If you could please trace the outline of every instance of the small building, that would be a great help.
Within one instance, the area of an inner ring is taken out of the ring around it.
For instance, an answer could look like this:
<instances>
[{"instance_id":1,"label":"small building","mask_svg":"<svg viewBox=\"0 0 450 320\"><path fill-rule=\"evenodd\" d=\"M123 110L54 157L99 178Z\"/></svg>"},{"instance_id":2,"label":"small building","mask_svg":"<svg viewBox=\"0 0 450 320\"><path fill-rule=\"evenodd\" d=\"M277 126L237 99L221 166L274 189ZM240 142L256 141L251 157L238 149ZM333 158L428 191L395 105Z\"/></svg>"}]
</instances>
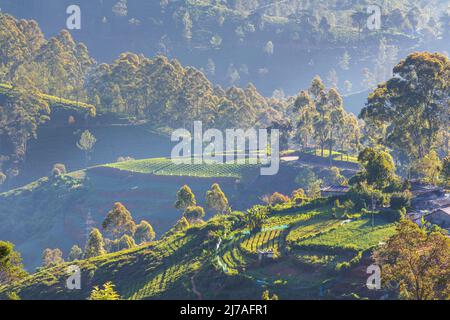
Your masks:
<instances>
[{"instance_id":1,"label":"small building","mask_svg":"<svg viewBox=\"0 0 450 320\"><path fill-rule=\"evenodd\" d=\"M410 180L411 186L411 191L414 197L420 199L421 201L426 200L435 200L444 196L445 196L444 188L437 186L423 183L419 181L415 180Z\"/></svg>"},{"instance_id":2,"label":"small building","mask_svg":"<svg viewBox=\"0 0 450 320\"><path fill-rule=\"evenodd\" d=\"M442 228L450 228L450 206L449 206L438 209L427 216L424 218L431 223L439 226Z\"/></svg>"},{"instance_id":3,"label":"small building","mask_svg":"<svg viewBox=\"0 0 450 320\"><path fill-rule=\"evenodd\" d=\"M322 188L321 191L322 195L325 197L337 196L341 196L346 194L349 192L350 188L349 186L327 186L329 187Z\"/></svg>"},{"instance_id":4,"label":"small building","mask_svg":"<svg viewBox=\"0 0 450 320\"><path fill-rule=\"evenodd\" d=\"M258 261L261 262L266 259L272 259L274 258L274 254L273 250L258 250Z\"/></svg>"}]
</instances>

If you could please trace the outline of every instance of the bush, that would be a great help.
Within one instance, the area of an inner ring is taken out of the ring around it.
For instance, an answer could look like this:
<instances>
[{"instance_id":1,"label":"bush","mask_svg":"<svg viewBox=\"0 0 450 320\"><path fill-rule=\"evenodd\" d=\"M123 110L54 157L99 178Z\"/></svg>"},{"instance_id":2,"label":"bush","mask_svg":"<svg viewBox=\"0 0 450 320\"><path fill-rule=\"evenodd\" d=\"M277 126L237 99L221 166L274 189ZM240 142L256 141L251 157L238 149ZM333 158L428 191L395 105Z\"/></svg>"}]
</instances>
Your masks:
<instances>
[{"instance_id":1,"label":"bush","mask_svg":"<svg viewBox=\"0 0 450 320\"><path fill-rule=\"evenodd\" d=\"M358 209L372 207L372 199L378 204L385 204L388 200L388 196L380 191L370 186L366 182L362 182L354 185L349 192L349 196L354 203Z\"/></svg>"},{"instance_id":2,"label":"bush","mask_svg":"<svg viewBox=\"0 0 450 320\"><path fill-rule=\"evenodd\" d=\"M393 194L390 199L390 205L391 209L400 210L398 209L404 208L408 209L411 206L412 194L410 191L407 190L403 192L398 192Z\"/></svg>"},{"instance_id":3,"label":"bush","mask_svg":"<svg viewBox=\"0 0 450 320\"><path fill-rule=\"evenodd\" d=\"M191 206L187 207L184 213L184 217L189 221L191 222L194 221L201 219L205 216L205 212L203 208L199 206Z\"/></svg>"},{"instance_id":4,"label":"bush","mask_svg":"<svg viewBox=\"0 0 450 320\"><path fill-rule=\"evenodd\" d=\"M52 177L59 177L57 176L63 175L67 173L67 170L65 165L60 163L56 163L58 164L54 164L53 168L51 173Z\"/></svg>"},{"instance_id":5,"label":"bush","mask_svg":"<svg viewBox=\"0 0 450 320\"><path fill-rule=\"evenodd\" d=\"M299 188L301 189L294 190L292 193L292 198L293 202L297 205L301 205L309 201L309 199L306 194L304 190L304 189Z\"/></svg>"},{"instance_id":6,"label":"bush","mask_svg":"<svg viewBox=\"0 0 450 320\"><path fill-rule=\"evenodd\" d=\"M391 209L385 209L380 211L377 215L383 217L385 220L393 222L399 221L405 213L406 208L403 208L399 210Z\"/></svg>"},{"instance_id":7,"label":"bush","mask_svg":"<svg viewBox=\"0 0 450 320\"><path fill-rule=\"evenodd\" d=\"M268 199L268 204L272 206L273 206L286 203L290 201L289 197L277 192L274 192Z\"/></svg>"}]
</instances>

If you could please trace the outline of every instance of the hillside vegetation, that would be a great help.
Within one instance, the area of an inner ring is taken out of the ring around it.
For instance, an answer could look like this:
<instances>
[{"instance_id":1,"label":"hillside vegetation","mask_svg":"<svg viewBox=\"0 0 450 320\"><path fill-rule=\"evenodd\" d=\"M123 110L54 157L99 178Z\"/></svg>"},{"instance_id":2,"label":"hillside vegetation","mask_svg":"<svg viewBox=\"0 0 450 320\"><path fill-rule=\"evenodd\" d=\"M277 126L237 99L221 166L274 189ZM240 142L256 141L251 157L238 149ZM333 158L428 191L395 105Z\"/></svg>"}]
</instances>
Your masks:
<instances>
[{"instance_id":1,"label":"hillside vegetation","mask_svg":"<svg viewBox=\"0 0 450 320\"><path fill-rule=\"evenodd\" d=\"M13 241L22 253L27 266L32 268L40 264L41 251L47 247L56 245L67 252L73 243L85 244L85 229L99 225L115 200L125 203L137 218L145 218L151 221L159 235L167 231L177 220L181 213L174 208L175 194L182 185L188 184L201 199L213 183L218 182L229 197L233 206L241 202L238 191L243 188L243 182L251 183L259 173L258 165L175 165L167 158L162 159L139 160L94 167L87 170L78 171L67 175L40 179L24 187L0 194L0 217L2 221L0 231L3 239ZM94 220L93 225L87 225L89 219Z\"/></svg>"},{"instance_id":2,"label":"hillside vegetation","mask_svg":"<svg viewBox=\"0 0 450 320\"><path fill-rule=\"evenodd\" d=\"M355 292L363 296L370 293L364 289L364 274L354 275L352 281L342 280L342 274L356 267L364 256L395 233L395 225L380 216L375 217L373 227L369 217L357 215L349 224L333 218L327 201L315 205L317 209L297 208L273 209L260 232L249 232L243 220L243 214L238 212L230 215L216 216L204 224L192 226L185 231L168 233L161 240L133 249L90 259L69 263L80 266L82 273L82 289L69 291L65 286L68 264L41 270L11 287L0 289L2 293L14 291L23 299L86 299L93 287L111 281L115 284L118 292L125 299L197 299L199 291L204 299L223 299L236 298L258 299L262 291L269 289L285 299L326 297L343 298L342 292L350 293ZM273 259L267 258L258 263L258 250L271 250L275 255ZM333 285L340 289L327 289Z\"/></svg>"}]
</instances>

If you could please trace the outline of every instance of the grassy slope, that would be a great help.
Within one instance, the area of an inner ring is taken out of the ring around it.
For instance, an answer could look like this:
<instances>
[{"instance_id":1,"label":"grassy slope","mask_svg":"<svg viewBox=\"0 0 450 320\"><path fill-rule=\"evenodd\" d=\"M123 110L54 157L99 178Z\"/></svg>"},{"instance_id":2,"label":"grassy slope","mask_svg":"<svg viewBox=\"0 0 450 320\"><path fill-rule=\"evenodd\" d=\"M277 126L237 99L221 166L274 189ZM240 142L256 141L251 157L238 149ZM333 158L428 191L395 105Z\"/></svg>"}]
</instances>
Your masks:
<instances>
[{"instance_id":1,"label":"grassy slope","mask_svg":"<svg viewBox=\"0 0 450 320\"><path fill-rule=\"evenodd\" d=\"M51 108L60 108L68 110L80 111L85 112L92 116L96 116L96 110L95 106L81 102L78 102L42 93L38 93L38 95L48 102ZM5 95L9 95L11 91L14 91L14 89L11 85L5 84L0 84L0 94Z\"/></svg>"},{"instance_id":2,"label":"grassy slope","mask_svg":"<svg viewBox=\"0 0 450 320\"><path fill-rule=\"evenodd\" d=\"M375 221L377 226L373 230L369 226L370 218L362 217L348 224L343 224L331 217L329 206L324 205L312 210L299 209L293 213L274 212L259 233L251 235L240 221L240 214L216 217L201 226L195 226L185 232L175 233L162 240L138 248L88 260L74 262L82 268L82 289L73 291L65 290L66 272L67 264L40 271L8 289L17 292L23 299L86 299L92 287L110 281L116 284L118 292L126 299L198 299L192 288L193 282L203 298L210 299L246 298L251 299L259 299L262 291L268 288L285 299L325 297L319 294L326 284L339 279L344 269L335 268L338 263L348 263L351 268L359 263L355 255L366 252L388 238L395 232L393 224L378 217ZM340 293L345 292L349 294L355 290L361 295L370 294L363 290L361 285L351 284L360 280L353 277L346 283L340 283ZM277 258L259 265L256 253L258 249L271 249L277 252ZM217 249L217 242L210 237L212 231L224 231L227 225L228 234ZM300 232L308 235L301 238L291 236ZM319 222L335 226L333 228L319 226ZM326 292L326 297L333 297L334 292ZM316 230L312 230L311 225L316 225Z\"/></svg>"},{"instance_id":3,"label":"grassy slope","mask_svg":"<svg viewBox=\"0 0 450 320\"><path fill-rule=\"evenodd\" d=\"M159 176L187 176L201 178L212 178L216 177L221 178L231 178L242 179L249 175L252 176L256 174L259 167L258 165L246 164L212 164L208 165L202 164L174 164L169 158L161 158L157 159L149 159L111 164L105 166L125 171L149 174L153 174Z\"/></svg>"},{"instance_id":4,"label":"grassy slope","mask_svg":"<svg viewBox=\"0 0 450 320\"><path fill-rule=\"evenodd\" d=\"M137 222L143 219L150 221L159 235L166 231L178 220L180 213L173 206L177 190L184 184L188 184L197 196L198 201L202 206L205 193L213 183L218 182L233 204L238 196L236 186L237 177L256 173L255 168L250 168L246 165L233 167L232 174L215 166L174 166L166 159L136 161L95 167L85 171L78 171L56 179L43 178L24 187L0 194L0 232L2 239L14 242L24 258L27 267L31 270L40 264L42 249L60 247L66 255L72 244L76 243L83 247L86 237L86 225L89 215L94 221L94 225L98 228L115 201L119 201L125 204ZM153 170L146 171L141 168L149 168L148 163L154 168L170 166L170 171L160 171L156 174L152 174Z\"/></svg>"}]
</instances>

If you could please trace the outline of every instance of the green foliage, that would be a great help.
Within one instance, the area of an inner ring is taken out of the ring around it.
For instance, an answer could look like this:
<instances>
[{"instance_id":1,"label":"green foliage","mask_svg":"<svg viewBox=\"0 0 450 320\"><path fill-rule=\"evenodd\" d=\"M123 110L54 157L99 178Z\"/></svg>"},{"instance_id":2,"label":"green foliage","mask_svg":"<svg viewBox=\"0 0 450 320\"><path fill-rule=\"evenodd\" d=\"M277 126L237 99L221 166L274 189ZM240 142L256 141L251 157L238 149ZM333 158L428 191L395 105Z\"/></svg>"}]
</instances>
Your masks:
<instances>
[{"instance_id":1,"label":"green foliage","mask_svg":"<svg viewBox=\"0 0 450 320\"><path fill-rule=\"evenodd\" d=\"M369 185L365 182L361 182L363 183L358 183L351 188L349 195L354 203L356 204L358 208L366 208L374 206L372 205L383 204L388 203L388 196L381 191Z\"/></svg>"},{"instance_id":2,"label":"green foliage","mask_svg":"<svg viewBox=\"0 0 450 320\"><path fill-rule=\"evenodd\" d=\"M417 52L411 54L394 68L394 76L385 83L381 84L369 97L367 106L362 110L360 117L366 121L368 125L380 129L387 129L382 137L383 144L395 149L403 161L409 162L414 159L421 159L430 152L437 142L439 132L447 129L448 125L445 102L449 94L450 62L446 56L438 53Z\"/></svg>"},{"instance_id":3,"label":"green foliage","mask_svg":"<svg viewBox=\"0 0 450 320\"><path fill-rule=\"evenodd\" d=\"M106 250L104 248L105 243L104 242L103 237L99 230L95 227L90 233L84 252L84 256L86 259L106 254Z\"/></svg>"},{"instance_id":4,"label":"green foliage","mask_svg":"<svg viewBox=\"0 0 450 320\"><path fill-rule=\"evenodd\" d=\"M219 184L216 183L211 186L210 190L207 191L206 196L206 205L208 210L212 210L217 214L221 214L228 213L231 211L229 205L228 200L224 193L221 189L219 185Z\"/></svg>"},{"instance_id":5,"label":"green foliage","mask_svg":"<svg viewBox=\"0 0 450 320\"><path fill-rule=\"evenodd\" d=\"M176 60L171 61L162 55L151 59L131 53L123 53L111 64L101 64L94 71L89 79L87 91L91 102L99 102L99 108L103 111L131 115L136 118L149 120L153 125L162 125L177 128L195 120L201 121L206 125L214 124L220 127L226 128L243 126L250 127L256 123L258 116L269 110L276 112L270 105L270 101L259 94L254 86L249 86L244 89L233 87L227 90L216 90L203 73L193 68L185 68Z\"/></svg>"},{"instance_id":6,"label":"green foliage","mask_svg":"<svg viewBox=\"0 0 450 320\"><path fill-rule=\"evenodd\" d=\"M301 167L297 176L295 180L295 181L299 186L301 188L305 190L309 190L313 185L316 182L320 180L316 175L312 169L308 167Z\"/></svg>"},{"instance_id":7,"label":"green foliage","mask_svg":"<svg viewBox=\"0 0 450 320\"><path fill-rule=\"evenodd\" d=\"M330 231L311 238L308 238L296 244L298 247L307 248L326 248L330 250L352 251L356 252L360 251L364 251L376 246L382 241L395 233L395 224L387 224L385 220L381 219L376 220L377 225L372 227L370 219L363 219L344 224L337 228Z\"/></svg>"},{"instance_id":8,"label":"green foliage","mask_svg":"<svg viewBox=\"0 0 450 320\"><path fill-rule=\"evenodd\" d=\"M102 224L103 229L113 235L114 239L117 239L124 235L129 235L133 236L136 230L136 225L130 213L122 203L118 202L114 204L113 209L109 211Z\"/></svg>"},{"instance_id":9,"label":"green foliage","mask_svg":"<svg viewBox=\"0 0 450 320\"><path fill-rule=\"evenodd\" d=\"M442 172L443 178L445 182L449 187L450 185L450 155L446 155L448 156L443 160Z\"/></svg>"},{"instance_id":10,"label":"green foliage","mask_svg":"<svg viewBox=\"0 0 450 320\"><path fill-rule=\"evenodd\" d=\"M417 178L424 182L436 185L440 182L440 177L443 167L442 163L437 154L433 149L429 154L427 154L422 158L415 161L412 166L412 176Z\"/></svg>"},{"instance_id":11,"label":"green foliage","mask_svg":"<svg viewBox=\"0 0 450 320\"><path fill-rule=\"evenodd\" d=\"M331 218L331 208L318 201L315 208L291 208L291 211L272 212L268 219L264 219L263 228L258 232L248 233L248 227L244 221L245 213L233 213L229 215L216 215L206 223L192 227L186 232L181 231L166 234L159 240L134 248L78 262L83 274L88 274L92 283L104 283L109 275L124 299L132 299L195 298L192 289L193 282L205 298L219 298L237 293L233 288L239 288L240 297L254 297L258 286L254 285L255 279L263 279L268 282L268 289L273 284L289 297L298 297L304 294L316 297L317 285L348 267L353 267L361 259L362 253L376 246L395 232L395 227L378 215L373 218L376 226L372 227L370 217L348 223ZM63 266L56 266L51 273L40 270L26 281L0 289L0 294L7 292L20 292L21 299L29 299L35 297L37 292L44 298L60 298L64 283L56 279L66 276L67 269ZM257 249L272 250L277 258L268 265L259 266L256 262ZM85 299L91 295L90 288L69 292L64 298L75 299ZM314 271L302 269L301 274L296 272L291 263L295 262L314 267ZM219 293L209 289L219 283L222 285ZM303 284L305 287L299 295L298 284ZM241 290L243 282L248 289ZM217 245L220 236L221 244ZM295 272L292 276L286 273ZM275 276L272 270L277 270Z\"/></svg>"},{"instance_id":12,"label":"green foliage","mask_svg":"<svg viewBox=\"0 0 450 320\"><path fill-rule=\"evenodd\" d=\"M260 231L264 223L268 216L268 211L267 207L261 206L254 206L254 207L246 211L246 213L244 216L244 220L247 226L250 230L252 232L256 232Z\"/></svg>"},{"instance_id":13,"label":"green foliage","mask_svg":"<svg viewBox=\"0 0 450 320\"><path fill-rule=\"evenodd\" d=\"M119 300L121 299L119 294L115 291L115 287L113 283L112 282L108 282L103 285L103 289L101 289L97 286L93 289L89 298L89 300Z\"/></svg>"},{"instance_id":14,"label":"green foliage","mask_svg":"<svg viewBox=\"0 0 450 320\"><path fill-rule=\"evenodd\" d=\"M45 267L50 267L61 264L64 262L63 255L61 250L57 248L55 249L50 249L48 248L44 250L42 261L43 259L42 266Z\"/></svg>"},{"instance_id":15,"label":"green foliage","mask_svg":"<svg viewBox=\"0 0 450 320\"><path fill-rule=\"evenodd\" d=\"M22 89L10 90L7 95L0 94L0 113L2 116L0 119L0 134L11 147L2 152L2 155L5 154L18 160L9 162L11 167L6 172L8 176L13 176L18 173L19 165L24 158L27 148L27 141L31 138L37 138L37 129L39 125L45 123L49 118L50 111L48 103L33 91L26 91ZM0 160L0 166L2 166L1 159Z\"/></svg>"},{"instance_id":16,"label":"green foliage","mask_svg":"<svg viewBox=\"0 0 450 320\"><path fill-rule=\"evenodd\" d=\"M174 164L170 159L165 158L151 159L130 161L112 164L106 166L133 172L146 173L162 176L184 176L208 178L216 177L219 178L230 178L243 179L247 176L255 174L259 168L259 165L255 164Z\"/></svg>"},{"instance_id":17,"label":"green foliage","mask_svg":"<svg viewBox=\"0 0 450 320\"><path fill-rule=\"evenodd\" d=\"M377 264L380 265L383 271L383 283L395 282L399 284L398 291L400 298L410 300L435 300L448 299L450 296L450 288L447 281L450 277L450 269L447 267L450 262L450 240L439 231L435 231L427 232L427 230L419 227L414 222L404 219L398 224L396 232L385 244L374 253L374 258Z\"/></svg>"},{"instance_id":18,"label":"green foliage","mask_svg":"<svg viewBox=\"0 0 450 320\"><path fill-rule=\"evenodd\" d=\"M266 201L268 205L273 206L284 204L290 201L290 198L278 192L276 192L271 195L267 197L268 198L264 200Z\"/></svg>"},{"instance_id":19,"label":"green foliage","mask_svg":"<svg viewBox=\"0 0 450 320\"><path fill-rule=\"evenodd\" d=\"M409 209L411 205L412 195L411 191L406 190L406 191L400 193L396 193L392 194L390 200L390 204L392 209L396 209L398 210L404 208Z\"/></svg>"},{"instance_id":20,"label":"green foliage","mask_svg":"<svg viewBox=\"0 0 450 320\"><path fill-rule=\"evenodd\" d=\"M173 229L176 231L185 231L189 226L189 222L184 216L179 219L181 220L178 220Z\"/></svg>"},{"instance_id":21,"label":"green foliage","mask_svg":"<svg viewBox=\"0 0 450 320\"><path fill-rule=\"evenodd\" d=\"M306 194L304 190L305 189L300 188L293 191L291 197L292 200L295 204L300 205L304 204L304 203L309 201L309 199Z\"/></svg>"},{"instance_id":22,"label":"green foliage","mask_svg":"<svg viewBox=\"0 0 450 320\"><path fill-rule=\"evenodd\" d=\"M74 261L82 259L83 255L83 251L82 250L79 246L75 245L71 248L68 258L68 261Z\"/></svg>"},{"instance_id":23,"label":"green foliage","mask_svg":"<svg viewBox=\"0 0 450 320\"><path fill-rule=\"evenodd\" d=\"M373 187L382 190L398 179L395 172L396 168L393 160L390 154L382 150L378 150L371 148L365 148L359 155L358 160L363 167L363 170L350 180L350 184L360 184L364 182Z\"/></svg>"},{"instance_id":24,"label":"green foliage","mask_svg":"<svg viewBox=\"0 0 450 320\"><path fill-rule=\"evenodd\" d=\"M14 245L8 242L0 241L0 286L7 284L20 279L26 276L26 273L23 269L22 260L19 253L14 250Z\"/></svg>"},{"instance_id":25,"label":"green foliage","mask_svg":"<svg viewBox=\"0 0 450 320\"><path fill-rule=\"evenodd\" d=\"M18 296L17 292L9 292L11 293L7 293L7 300L16 301L21 300L19 294Z\"/></svg>"},{"instance_id":26,"label":"green foliage","mask_svg":"<svg viewBox=\"0 0 450 320\"><path fill-rule=\"evenodd\" d=\"M336 218L343 218L347 219L348 218L347 214L348 215L352 209L354 209L355 205L351 200L346 200L342 205L339 200L340 199L336 199L335 202L333 209L332 207L333 217Z\"/></svg>"},{"instance_id":27,"label":"green foliage","mask_svg":"<svg viewBox=\"0 0 450 320\"><path fill-rule=\"evenodd\" d=\"M274 294L271 296L269 291L267 290L263 292L262 296L262 300L268 301L269 300L279 300L279 297L275 294Z\"/></svg>"},{"instance_id":28,"label":"green foliage","mask_svg":"<svg viewBox=\"0 0 450 320\"><path fill-rule=\"evenodd\" d=\"M188 221L192 223L193 222L201 219L204 218L205 214L205 212L203 208L199 206L190 206L186 208L183 215Z\"/></svg>"},{"instance_id":29,"label":"green foliage","mask_svg":"<svg viewBox=\"0 0 450 320\"><path fill-rule=\"evenodd\" d=\"M128 235L125 234L119 239L117 251L120 251L130 249L136 246L136 244L133 238Z\"/></svg>"},{"instance_id":30,"label":"green foliage","mask_svg":"<svg viewBox=\"0 0 450 320\"><path fill-rule=\"evenodd\" d=\"M327 147L329 162L332 163L334 156L334 149L339 147L343 153L347 153L351 149L356 149L359 144L359 126L355 116L345 111L343 105L343 99L337 90L334 87L327 91L320 77L314 77L308 92L302 91L297 97L294 103L294 110L296 114L297 128L298 130L296 135L304 148L308 147L310 140L313 140L320 148L320 154L323 158Z\"/></svg>"},{"instance_id":31,"label":"green foliage","mask_svg":"<svg viewBox=\"0 0 450 320\"><path fill-rule=\"evenodd\" d=\"M176 209L185 209L191 206L195 206L196 205L196 201L195 196L189 186L185 185L180 188L180 189L177 193L175 205L174 205Z\"/></svg>"},{"instance_id":32,"label":"green foliage","mask_svg":"<svg viewBox=\"0 0 450 320\"><path fill-rule=\"evenodd\" d=\"M79 149L83 151L84 151L86 159L86 166L87 168L87 163L89 159L89 155L91 152L97 141L95 137L89 130L85 130L81 135L80 139L76 144Z\"/></svg>"},{"instance_id":33,"label":"green foliage","mask_svg":"<svg viewBox=\"0 0 450 320\"><path fill-rule=\"evenodd\" d=\"M137 243L140 244L146 243L150 242L154 240L156 236L152 226L147 221L143 220L142 220L138 226L137 224L136 231L134 237Z\"/></svg>"}]
</instances>

